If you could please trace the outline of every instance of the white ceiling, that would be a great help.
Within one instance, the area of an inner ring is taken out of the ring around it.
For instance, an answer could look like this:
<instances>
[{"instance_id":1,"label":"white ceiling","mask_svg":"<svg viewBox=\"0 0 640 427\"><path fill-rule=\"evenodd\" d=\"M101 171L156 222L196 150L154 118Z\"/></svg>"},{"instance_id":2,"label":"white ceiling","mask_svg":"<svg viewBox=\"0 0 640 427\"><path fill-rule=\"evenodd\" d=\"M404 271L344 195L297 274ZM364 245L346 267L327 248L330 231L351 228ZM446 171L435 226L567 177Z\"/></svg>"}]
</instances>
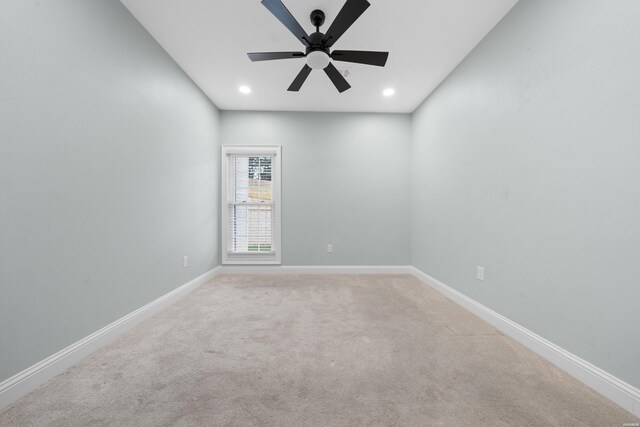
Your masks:
<instances>
[{"instance_id":1,"label":"white ceiling","mask_svg":"<svg viewBox=\"0 0 640 427\"><path fill-rule=\"evenodd\" d=\"M323 71L314 70L298 93L286 91L304 64L304 58L253 63L247 57L246 52L277 51L304 51L302 44L257 0L120 0L220 109L231 110L399 112L412 112L462 60L511 8L518 0L370 0L371 5L332 48L344 50L374 50L391 52L385 68L335 61L337 69L349 69L347 79L352 87L340 95ZM345 0L282 0L308 33L315 31L309 20L310 11L317 8L326 12L326 23L321 29L325 33ZM381 94L386 87L394 87L396 94L386 99ZM246 96L237 91L240 85L250 86L253 92Z\"/></svg>"}]
</instances>

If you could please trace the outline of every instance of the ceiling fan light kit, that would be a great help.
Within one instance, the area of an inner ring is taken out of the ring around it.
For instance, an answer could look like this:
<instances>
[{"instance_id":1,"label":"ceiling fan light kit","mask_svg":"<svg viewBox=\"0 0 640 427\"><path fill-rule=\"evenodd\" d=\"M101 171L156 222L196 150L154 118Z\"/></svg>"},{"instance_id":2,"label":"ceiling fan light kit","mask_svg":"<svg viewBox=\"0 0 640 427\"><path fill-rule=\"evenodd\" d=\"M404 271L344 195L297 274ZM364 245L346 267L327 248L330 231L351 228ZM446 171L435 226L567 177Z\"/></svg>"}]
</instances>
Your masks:
<instances>
[{"instance_id":1,"label":"ceiling fan light kit","mask_svg":"<svg viewBox=\"0 0 640 427\"><path fill-rule=\"evenodd\" d=\"M330 60L356 63L368 65L385 66L389 52L341 50L330 50L333 45L350 27L371 4L366 0L347 0L326 33L321 33L319 29L325 22L325 14L320 10L311 11L310 17L312 25L316 28L316 32L308 35L280 0L262 0L262 4L305 46L305 52L271 52L251 53L247 54L251 61L255 62L260 61L285 59L306 58L306 63L296 77L288 89L290 91L299 91L307 77L313 69L323 69L338 91L342 93L351 87L344 77L335 67Z\"/></svg>"},{"instance_id":2,"label":"ceiling fan light kit","mask_svg":"<svg viewBox=\"0 0 640 427\"><path fill-rule=\"evenodd\" d=\"M329 65L330 61L329 55L322 51L313 51L306 55L306 61L308 66L313 69L324 69Z\"/></svg>"}]
</instances>

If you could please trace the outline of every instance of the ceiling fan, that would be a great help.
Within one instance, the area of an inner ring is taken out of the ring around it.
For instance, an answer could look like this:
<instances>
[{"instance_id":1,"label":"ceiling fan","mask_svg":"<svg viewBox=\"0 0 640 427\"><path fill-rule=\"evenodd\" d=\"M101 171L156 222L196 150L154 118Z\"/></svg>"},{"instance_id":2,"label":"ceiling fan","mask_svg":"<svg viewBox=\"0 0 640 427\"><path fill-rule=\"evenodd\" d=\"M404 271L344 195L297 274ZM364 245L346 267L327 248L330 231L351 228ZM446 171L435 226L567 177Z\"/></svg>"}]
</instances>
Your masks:
<instances>
[{"instance_id":1,"label":"ceiling fan","mask_svg":"<svg viewBox=\"0 0 640 427\"><path fill-rule=\"evenodd\" d=\"M319 31L319 27L323 25L325 18L324 12L320 10L314 10L310 16L312 24L316 29L315 33L307 34L298 22L280 0L262 0L262 4L306 47L305 52L273 52L247 53L252 62L271 60L306 58L306 63L287 91L299 91L312 69L323 69L340 93L344 92L351 87L342 75L329 60L357 63L378 66L385 66L388 56L388 52L342 50L329 50L371 4L366 0L347 0L325 35Z\"/></svg>"}]
</instances>

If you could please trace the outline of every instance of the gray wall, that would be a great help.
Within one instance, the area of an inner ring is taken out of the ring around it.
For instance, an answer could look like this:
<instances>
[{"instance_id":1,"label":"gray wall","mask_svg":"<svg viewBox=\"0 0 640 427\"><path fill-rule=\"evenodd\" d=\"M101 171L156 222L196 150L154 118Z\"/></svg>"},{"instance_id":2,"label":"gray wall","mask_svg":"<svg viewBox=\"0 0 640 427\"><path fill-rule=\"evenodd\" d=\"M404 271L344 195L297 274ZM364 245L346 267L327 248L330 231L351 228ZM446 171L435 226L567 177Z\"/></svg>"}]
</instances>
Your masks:
<instances>
[{"instance_id":1,"label":"gray wall","mask_svg":"<svg viewBox=\"0 0 640 427\"><path fill-rule=\"evenodd\" d=\"M640 387L640 340L638 336L640 292L640 4L637 0L599 1L595 0L521 0L507 16L414 114L412 160L412 263L416 267L636 387ZM475 279L477 265L486 267L484 284Z\"/></svg>"},{"instance_id":2,"label":"gray wall","mask_svg":"<svg viewBox=\"0 0 640 427\"><path fill-rule=\"evenodd\" d=\"M282 265L408 265L410 258L410 204L409 200L410 172L408 167L410 159L410 115L367 114L239 112L223 111L221 115L221 144L255 144L282 145L282 202L283 206L282 227ZM334 243L334 252L330 254L326 252L326 243Z\"/></svg>"},{"instance_id":3,"label":"gray wall","mask_svg":"<svg viewBox=\"0 0 640 427\"><path fill-rule=\"evenodd\" d=\"M218 136L218 111L117 0L61 0L51 1L2 0L0 7L0 381L10 376L218 265L217 204L219 151ZM190 267L182 269L182 255L190 256Z\"/></svg>"}]
</instances>

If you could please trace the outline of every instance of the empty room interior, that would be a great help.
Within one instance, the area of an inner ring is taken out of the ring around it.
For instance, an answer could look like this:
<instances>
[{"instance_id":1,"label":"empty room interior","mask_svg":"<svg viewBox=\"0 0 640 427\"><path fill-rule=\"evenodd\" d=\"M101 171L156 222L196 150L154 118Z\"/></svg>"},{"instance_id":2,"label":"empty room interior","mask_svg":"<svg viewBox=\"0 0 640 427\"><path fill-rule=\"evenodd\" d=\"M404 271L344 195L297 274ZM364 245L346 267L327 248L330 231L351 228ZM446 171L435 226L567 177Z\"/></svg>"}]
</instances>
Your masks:
<instances>
[{"instance_id":1,"label":"empty room interior","mask_svg":"<svg viewBox=\"0 0 640 427\"><path fill-rule=\"evenodd\" d=\"M226 0L2 0L0 10L0 426L179 425L367 426L371 425L596 426L640 426L640 2L636 0Z\"/></svg>"}]
</instances>

